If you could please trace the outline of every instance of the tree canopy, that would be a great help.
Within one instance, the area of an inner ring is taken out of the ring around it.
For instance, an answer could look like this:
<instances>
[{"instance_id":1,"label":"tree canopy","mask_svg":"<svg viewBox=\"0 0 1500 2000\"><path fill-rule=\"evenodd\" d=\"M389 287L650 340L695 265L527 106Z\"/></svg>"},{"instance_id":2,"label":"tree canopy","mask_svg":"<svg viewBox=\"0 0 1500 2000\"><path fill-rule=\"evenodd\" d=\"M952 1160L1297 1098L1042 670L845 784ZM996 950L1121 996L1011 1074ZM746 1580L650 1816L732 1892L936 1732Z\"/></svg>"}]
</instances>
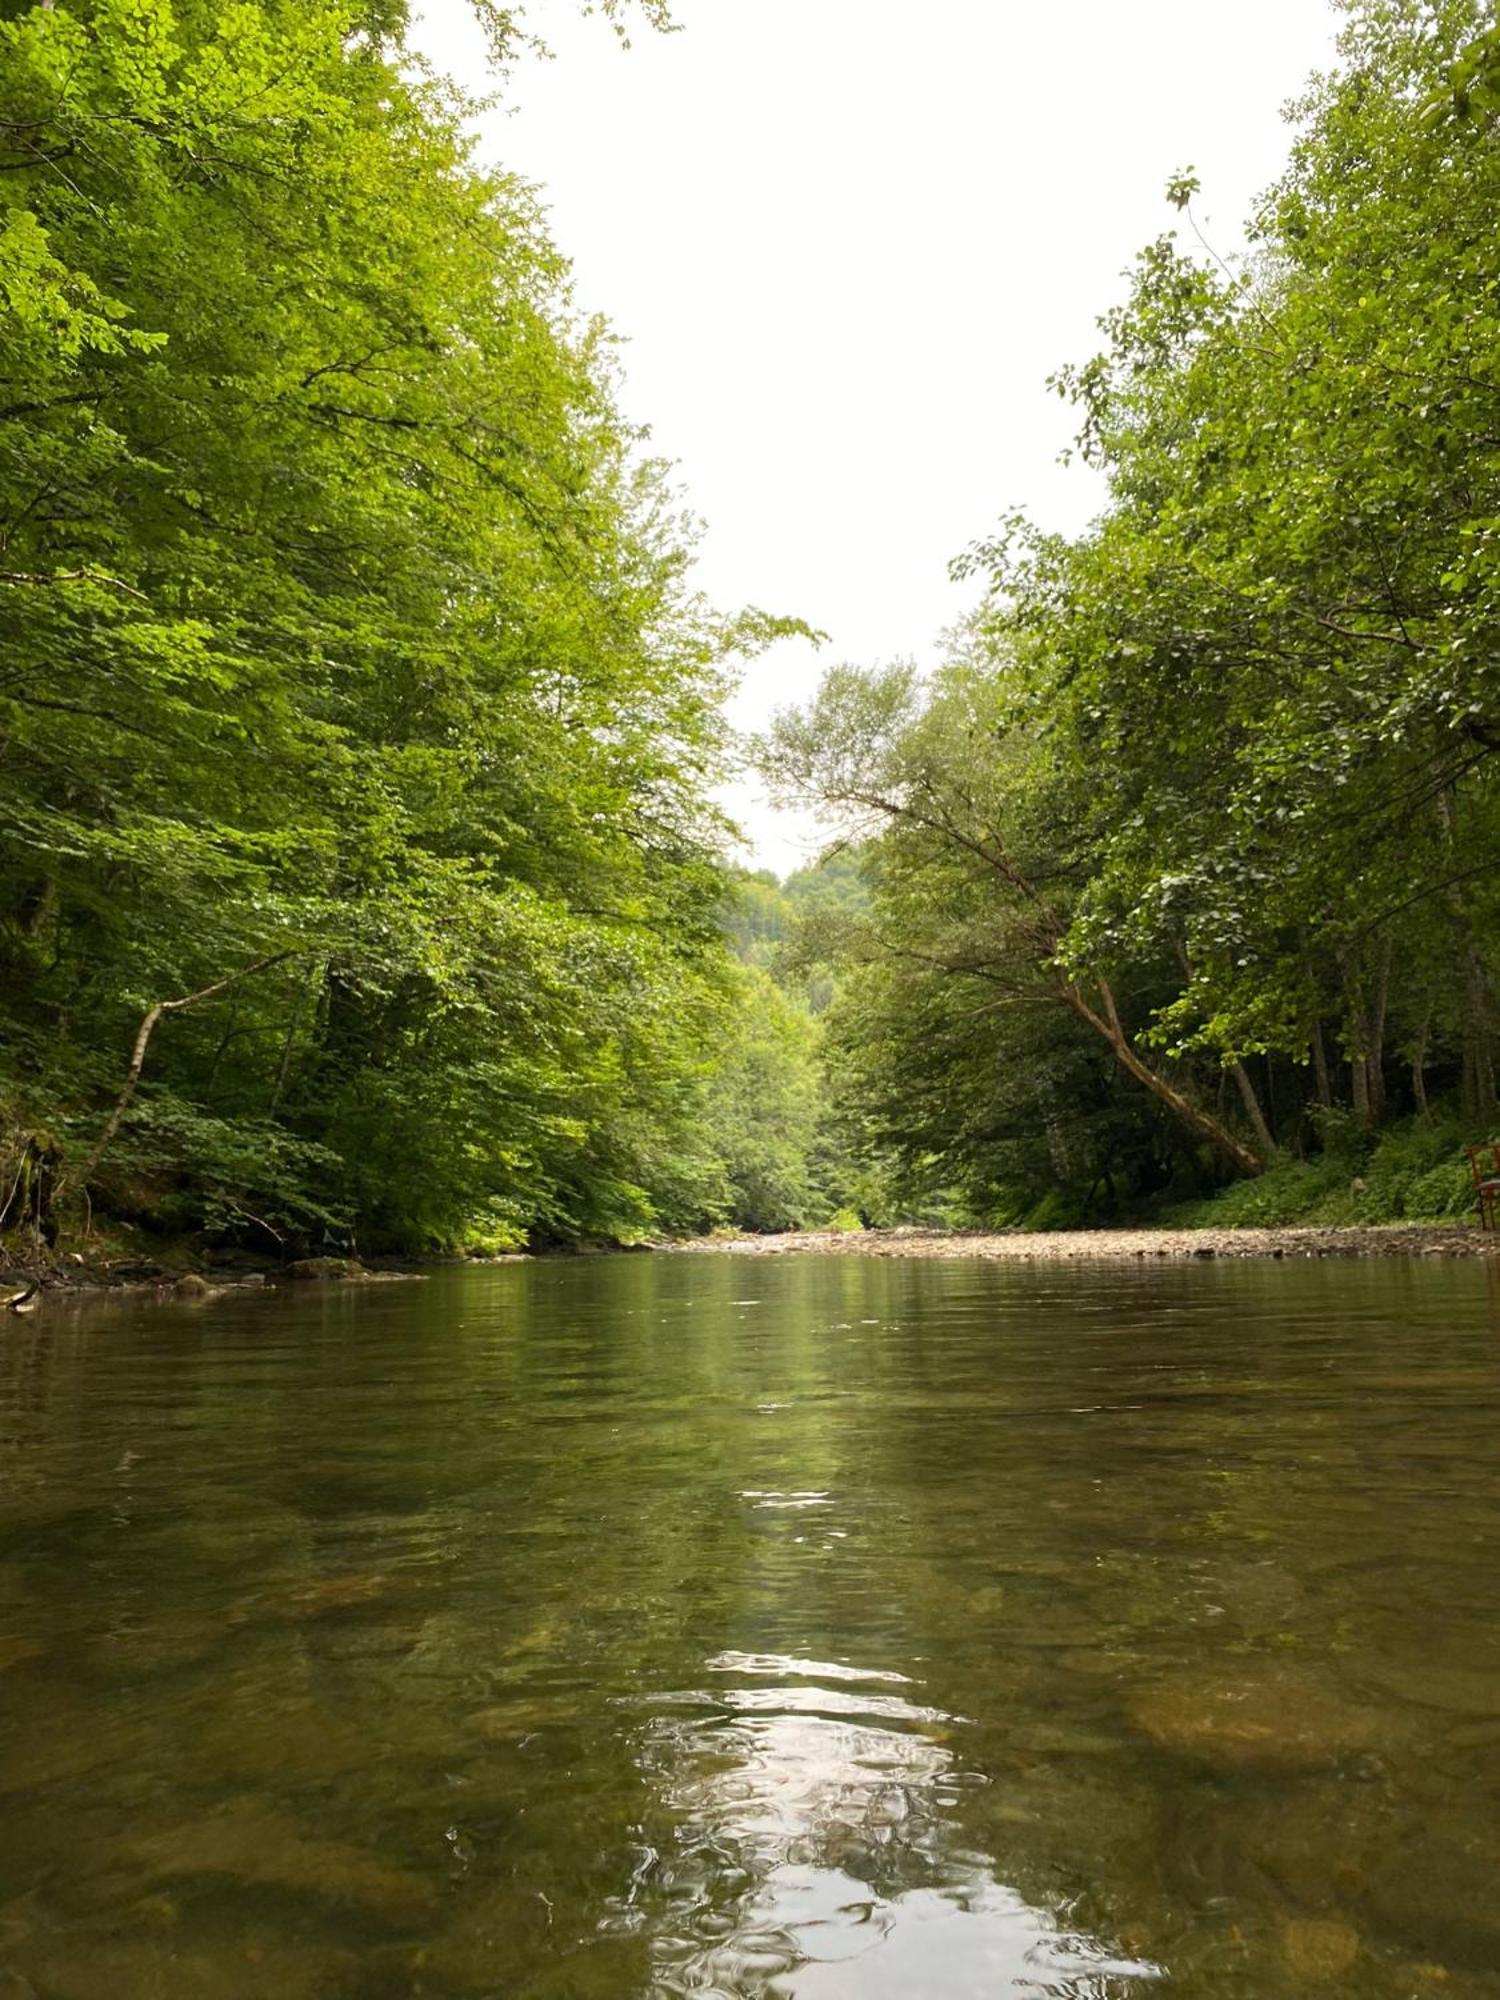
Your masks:
<instances>
[{"instance_id":1,"label":"tree canopy","mask_svg":"<svg viewBox=\"0 0 1500 2000\"><path fill-rule=\"evenodd\" d=\"M722 825L710 803L726 660L776 625L713 615L687 583L691 537L665 476L617 411L608 330L575 315L562 262L524 185L475 161L459 95L406 60L399 9L162 0L14 7L0 23L0 937L5 1096L16 1141L40 1133L105 1204L287 1237L359 1229L367 1242L512 1241L525 1231L625 1233L713 1206L714 1163L692 1164L706 1060L728 1001L717 923ZM136 1091L100 1149L141 1018L159 1002Z\"/></svg>"}]
</instances>

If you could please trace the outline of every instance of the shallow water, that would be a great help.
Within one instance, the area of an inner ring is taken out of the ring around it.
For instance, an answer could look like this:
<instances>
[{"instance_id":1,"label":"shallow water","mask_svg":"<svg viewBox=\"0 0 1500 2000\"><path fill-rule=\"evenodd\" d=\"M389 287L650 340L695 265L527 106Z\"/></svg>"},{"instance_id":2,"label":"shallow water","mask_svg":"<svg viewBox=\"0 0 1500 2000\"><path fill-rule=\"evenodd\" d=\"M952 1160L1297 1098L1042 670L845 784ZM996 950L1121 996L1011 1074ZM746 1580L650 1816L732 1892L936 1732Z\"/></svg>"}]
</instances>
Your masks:
<instances>
[{"instance_id":1,"label":"shallow water","mask_svg":"<svg viewBox=\"0 0 1500 2000\"><path fill-rule=\"evenodd\" d=\"M420 1283L90 1309L18 1323L0 1347L0 2000L612 1999L685 1994L804 2000L921 2000L1500 1996L1500 1293L1483 1263L1047 1267L808 1258L632 1258L441 1272Z\"/></svg>"}]
</instances>

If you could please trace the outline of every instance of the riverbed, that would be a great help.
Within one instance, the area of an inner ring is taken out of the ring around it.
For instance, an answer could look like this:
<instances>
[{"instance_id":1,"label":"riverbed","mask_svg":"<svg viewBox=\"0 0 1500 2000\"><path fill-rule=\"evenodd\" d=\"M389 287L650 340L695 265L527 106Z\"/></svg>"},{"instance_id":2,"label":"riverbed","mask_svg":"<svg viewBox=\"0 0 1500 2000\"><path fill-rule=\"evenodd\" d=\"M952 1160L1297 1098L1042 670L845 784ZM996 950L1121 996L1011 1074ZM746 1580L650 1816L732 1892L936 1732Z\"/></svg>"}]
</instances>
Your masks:
<instances>
[{"instance_id":1,"label":"riverbed","mask_svg":"<svg viewBox=\"0 0 1500 2000\"><path fill-rule=\"evenodd\" d=\"M620 1257L435 1271L423 1282L58 1306L6 1329L0 1356L0 1995L5 2000L628 2000L692 1994L739 2000L1286 2000L1500 1994L1500 1268L1489 1261L1000 1263L961 1255Z\"/></svg>"}]
</instances>

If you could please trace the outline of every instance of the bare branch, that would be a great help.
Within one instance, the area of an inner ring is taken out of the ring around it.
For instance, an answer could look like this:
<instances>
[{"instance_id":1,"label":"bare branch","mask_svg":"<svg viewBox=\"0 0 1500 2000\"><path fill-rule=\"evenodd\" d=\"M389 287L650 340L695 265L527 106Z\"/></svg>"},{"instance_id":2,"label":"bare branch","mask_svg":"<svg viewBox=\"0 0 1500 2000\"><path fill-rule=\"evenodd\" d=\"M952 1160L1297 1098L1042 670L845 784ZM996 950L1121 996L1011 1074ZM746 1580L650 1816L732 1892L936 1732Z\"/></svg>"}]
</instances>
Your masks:
<instances>
[{"instance_id":1,"label":"bare branch","mask_svg":"<svg viewBox=\"0 0 1500 2000\"><path fill-rule=\"evenodd\" d=\"M93 1176L103 1155L115 1136L136 1090L152 1033L164 1014L188 1009L210 998L236 983L298 955L302 948L294 947L271 954L190 994L155 1002L141 1018L124 1084L100 1135L78 1175L79 1181L85 1186Z\"/></svg>"},{"instance_id":2,"label":"bare branch","mask_svg":"<svg viewBox=\"0 0 1500 2000\"><path fill-rule=\"evenodd\" d=\"M147 605L150 601L145 595L119 578L99 570L87 567L74 570L46 573L0 571L0 583L16 586L54 586L71 582L87 581L118 590Z\"/></svg>"}]
</instances>

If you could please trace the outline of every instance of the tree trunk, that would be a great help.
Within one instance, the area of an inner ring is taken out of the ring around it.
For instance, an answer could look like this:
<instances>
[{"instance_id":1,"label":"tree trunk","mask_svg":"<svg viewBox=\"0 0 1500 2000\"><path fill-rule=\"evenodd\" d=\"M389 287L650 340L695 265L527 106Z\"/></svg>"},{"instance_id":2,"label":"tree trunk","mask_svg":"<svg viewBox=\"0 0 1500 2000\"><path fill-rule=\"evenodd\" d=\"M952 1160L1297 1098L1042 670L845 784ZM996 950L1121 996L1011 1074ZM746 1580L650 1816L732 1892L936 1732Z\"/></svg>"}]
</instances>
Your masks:
<instances>
[{"instance_id":1,"label":"tree trunk","mask_svg":"<svg viewBox=\"0 0 1500 2000\"><path fill-rule=\"evenodd\" d=\"M1368 1128L1371 1121L1368 1081L1369 1074L1363 1053L1357 1050L1351 1056L1351 1096L1354 1113L1362 1128Z\"/></svg>"},{"instance_id":2,"label":"tree trunk","mask_svg":"<svg viewBox=\"0 0 1500 2000\"><path fill-rule=\"evenodd\" d=\"M273 1090L266 1115L273 1119L277 1116L289 1081L296 1039L303 1017L309 992L309 983L304 982L297 990L287 1026Z\"/></svg>"},{"instance_id":3,"label":"tree trunk","mask_svg":"<svg viewBox=\"0 0 1500 2000\"><path fill-rule=\"evenodd\" d=\"M1224 1066L1233 1077L1253 1133L1263 1155L1269 1158L1277 1150L1275 1140L1263 1111L1253 1083L1242 1061L1237 1059ZM1194 977L1194 970L1185 940L1177 939L1174 944L1175 955L1190 985ZM1221 1071L1217 1095L1217 1111L1222 1113L1224 1104L1224 1077ZM1117 1029L1120 1025L1111 999L1107 1010Z\"/></svg>"},{"instance_id":4,"label":"tree trunk","mask_svg":"<svg viewBox=\"0 0 1500 2000\"><path fill-rule=\"evenodd\" d=\"M1331 1080L1321 1022L1314 1020L1309 1043L1314 1073L1316 1098L1319 1104L1326 1109L1331 1109L1333 1104Z\"/></svg>"},{"instance_id":5,"label":"tree trunk","mask_svg":"<svg viewBox=\"0 0 1500 2000\"><path fill-rule=\"evenodd\" d=\"M1236 1059L1228 1067L1240 1094L1247 1118L1258 1146L1266 1157L1275 1153L1277 1148L1275 1139L1263 1110L1252 1080L1242 1061Z\"/></svg>"},{"instance_id":6,"label":"tree trunk","mask_svg":"<svg viewBox=\"0 0 1500 2000\"><path fill-rule=\"evenodd\" d=\"M1467 951L1464 1022L1464 1085L1465 1109L1471 1116L1482 1117L1496 1109L1496 1084L1491 1035L1488 976L1480 948L1471 937Z\"/></svg>"},{"instance_id":7,"label":"tree trunk","mask_svg":"<svg viewBox=\"0 0 1500 2000\"><path fill-rule=\"evenodd\" d=\"M1456 884L1447 892L1447 907L1462 945L1464 957L1464 989L1461 1100L1465 1114L1472 1118L1484 1117L1496 1108L1496 1089L1492 1042L1493 1023L1488 969L1465 907L1463 892ZM1461 850L1457 832L1457 791L1450 782L1439 787L1435 806L1450 850L1455 854Z\"/></svg>"},{"instance_id":8,"label":"tree trunk","mask_svg":"<svg viewBox=\"0 0 1500 2000\"><path fill-rule=\"evenodd\" d=\"M151 1036L168 1003L156 1002L143 1017L138 1028L124 1083L103 1129L79 1175L80 1182L86 1186L117 1132L135 1092Z\"/></svg>"},{"instance_id":9,"label":"tree trunk","mask_svg":"<svg viewBox=\"0 0 1500 2000\"><path fill-rule=\"evenodd\" d=\"M1210 1142L1244 1174L1255 1176L1264 1171L1265 1160L1240 1141L1219 1119L1195 1103L1137 1055L1121 1024L1111 988L1103 975L1093 974L1105 1012L1101 1014L1089 1004L1079 987L1071 981L1059 989L1059 998L1107 1041L1121 1066L1172 1111L1175 1117L1197 1136Z\"/></svg>"},{"instance_id":10,"label":"tree trunk","mask_svg":"<svg viewBox=\"0 0 1500 2000\"><path fill-rule=\"evenodd\" d=\"M1423 1019L1412 1049L1411 1064L1412 1093L1417 1115L1425 1117L1429 1109L1425 1083L1425 1057L1430 1029L1431 1016L1429 1012Z\"/></svg>"},{"instance_id":11,"label":"tree trunk","mask_svg":"<svg viewBox=\"0 0 1500 2000\"><path fill-rule=\"evenodd\" d=\"M1384 1107L1383 1056L1390 962L1390 943L1387 939L1372 986L1367 984L1364 973L1347 960L1341 960L1346 998L1345 1037L1351 1069L1351 1096L1356 1117L1363 1128L1370 1129L1380 1120Z\"/></svg>"},{"instance_id":12,"label":"tree trunk","mask_svg":"<svg viewBox=\"0 0 1500 2000\"><path fill-rule=\"evenodd\" d=\"M204 1086L204 1098L211 1101L225 1056L235 1036L238 1022L238 1004L233 1004L228 1019L215 1050Z\"/></svg>"},{"instance_id":13,"label":"tree trunk","mask_svg":"<svg viewBox=\"0 0 1500 2000\"><path fill-rule=\"evenodd\" d=\"M1370 1124L1378 1124L1383 1118L1386 1106L1384 1071L1384 1053L1392 956L1391 939L1384 940L1372 1001L1368 1010L1365 1059Z\"/></svg>"}]
</instances>

